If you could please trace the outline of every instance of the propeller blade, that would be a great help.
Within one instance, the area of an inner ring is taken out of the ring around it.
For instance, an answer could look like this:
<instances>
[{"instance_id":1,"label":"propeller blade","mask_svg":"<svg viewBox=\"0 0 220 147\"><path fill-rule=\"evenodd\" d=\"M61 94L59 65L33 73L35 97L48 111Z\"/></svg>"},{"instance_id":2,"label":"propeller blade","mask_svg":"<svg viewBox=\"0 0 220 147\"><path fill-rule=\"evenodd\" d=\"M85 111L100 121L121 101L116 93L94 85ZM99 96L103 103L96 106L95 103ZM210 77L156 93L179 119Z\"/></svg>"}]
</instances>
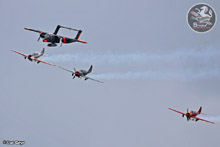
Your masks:
<instances>
[{"instance_id":1,"label":"propeller blade","mask_svg":"<svg viewBox=\"0 0 220 147\"><path fill-rule=\"evenodd\" d=\"M62 43L61 41L60 47L62 47Z\"/></svg>"},{"instance_id":2,"label":"propeller blade","mask_svg":"<svg viewBox=\"0 0 220 147\"><path fill-rule=\"evenodd\" d=\"M75 67L74 70L75 71L76 71Z\"/></svg>"},{"instance_id":3,"label":"propeller blade","mask_svg":"<svg viewBox=\"0 0 220 147\"><path fill-rule=\"evenodd\" d=\"M187 109L187 114L189 110L190 109Z\"/></svg>"},{"instance_id":4,"label":"propeller blade","mask_svg":"<svg viewBox=\"0 0 220 147\"><path fill-rule=\"evenodd\" d=\"M36 40L39 41L40 39L40 35L39 38Z\"/></svg>"}]
</instances>

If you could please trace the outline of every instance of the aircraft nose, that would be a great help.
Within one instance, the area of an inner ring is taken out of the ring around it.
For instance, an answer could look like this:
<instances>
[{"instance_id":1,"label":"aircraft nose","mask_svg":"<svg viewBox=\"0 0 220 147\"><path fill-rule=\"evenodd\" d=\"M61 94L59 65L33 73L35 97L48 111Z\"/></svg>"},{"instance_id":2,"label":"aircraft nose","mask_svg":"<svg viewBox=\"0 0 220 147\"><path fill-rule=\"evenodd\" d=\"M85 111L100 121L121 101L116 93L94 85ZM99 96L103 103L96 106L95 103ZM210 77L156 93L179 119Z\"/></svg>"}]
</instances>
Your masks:
<instances>
[{"instance_id":1,"label":"aircraft nose","mask_svg":"<svg viewBox=\"0 0 220 147\"><path fill-rule=\"evenodd\" d=\"M79 71L76 71L75 74L76 76L80 76L80 75Z\"/></svg>"}]
</instances>

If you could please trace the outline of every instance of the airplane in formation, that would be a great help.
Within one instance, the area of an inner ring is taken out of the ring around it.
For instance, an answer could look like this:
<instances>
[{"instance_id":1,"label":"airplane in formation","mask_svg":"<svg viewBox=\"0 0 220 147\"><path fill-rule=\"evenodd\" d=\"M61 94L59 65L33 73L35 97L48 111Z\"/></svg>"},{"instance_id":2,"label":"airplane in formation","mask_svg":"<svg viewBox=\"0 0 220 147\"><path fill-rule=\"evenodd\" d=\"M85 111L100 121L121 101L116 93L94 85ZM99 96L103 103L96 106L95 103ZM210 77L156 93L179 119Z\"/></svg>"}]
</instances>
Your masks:
<instances>
[{"instance_id":1,"label":"airplane in formation","mask_svg":"<svg viewBox=\"0 0 220 147\"><path fill-rule=\"evenodd\" d=\"M44 60L39 60L38 58L44 55L45 49L43 48L41 52L37 52L29 55L24 54L15 50L10 50L12 51L23 56L25 60L26 59L27 59L32 62L37 62L37 64L41 62L52 66L56 66L53 64L48 62L42 61Z\"/></svg>"},{"instance_id":2,"label":"airplane in formation","mask_svg":"<svg viewBox=\"0 0 220 147\"><path fill-rule=\"evenodd\" d=\"M168 108L168 109L178 113L182 114L182 117L186 116L188 122L190 120L198 122L197 121L199 120L214 124L215 123L204 119L202 119L198 117L196 117L200 114L206 115L202 113L201 114L202 108L201 106L197 112L195 111L191 111L189 112L188 108L186 113L181 112L171 108Z\"/></svg>"},{"instance_id":3,"label":"airplane in formation","mask_svg":"<svg viewBox=\"0 0 220 147\"><path fill-rule=\"evenodd\" d=\"M76 77L81 78L79 79L84 78L85 80L89 79L97 82L103 83L104 82L88 77L87 75L92 72L93 65L92 67L92 64L88 70L76 70L74 67L74 71L69 70L64 68L60 66L57 66L60 68L71 73L72 73L73 79Z\"/></svg>"},{"instance_id":4,"label":"airplane in formation","mask_svg":"<svg viewBox=\"0 0 220 147\"><path fill-rule=\"evenodd\" d=\"M46 46L50 47L54 47L57 46L57 43L60 43L61 40L61 45L60 45L61 47L63 42L64 44L76 42L87 43L86 41L79 40L79 38L82 32L82 30L79 30L63 26L59 25L58 24L54 32L54 33L51 34L46 32L41 31L29 28L27 27L23 29L35 32L40 33L40 35L38 39L39 42L40 38L44 39L43 40L43 42L47 42L50 43ZM76 31L78 32L75 38L71 38L58 35L57 34L60 28L68 29L71 30Z\"/></svg>"}]
</instances>

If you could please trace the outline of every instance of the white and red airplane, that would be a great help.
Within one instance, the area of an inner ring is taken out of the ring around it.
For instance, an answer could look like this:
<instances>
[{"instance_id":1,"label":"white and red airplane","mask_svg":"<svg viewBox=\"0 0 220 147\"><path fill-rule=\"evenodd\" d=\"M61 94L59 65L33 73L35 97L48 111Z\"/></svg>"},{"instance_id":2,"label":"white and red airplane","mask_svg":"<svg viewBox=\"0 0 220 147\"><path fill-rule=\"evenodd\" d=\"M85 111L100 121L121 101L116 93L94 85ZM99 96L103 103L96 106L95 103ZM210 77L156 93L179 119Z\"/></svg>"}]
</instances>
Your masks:
<instances>
[{"instance_id":1,"label":"white and red airplane","mask_svg":"<svg viewBox=\"0 0 220 147\"><path fill-rule=\"evenodd\" d=\"M43 48L41 52L34 53L29 55L24 54L15 50L10 50L12 51L25 57L23 58L26 59L27 59L32 62L37 62L37 64L41 62L52 66L56 66L54 64L46 62L42 60L39 60L38 58L44 55L45 49Z\"/></svg>"},{"instance_id":2,"label":"white and red airplane","mask_svg":"<svg viewBox=\"0 0 220 147\"><path fill-rule=\"evenodd\" d=\"M84 78L85 80L89 79L100 83L104 83L103 82L92 78L87 76L88 74L92 72L92 70L93 66L91 65L89 69L87 70L89 71L85 70L79 70L79 71L74 68L74 71L69 70L64 68L60 66L57 66L60 68L71 73L72 73L73 79L76 77L80 78Z\"/></svg>"},{"instance_id":3,"label":"white and red airplane","mask_svg":"<svg viewBox=\"0 0 220 147\"><path fill-rule=\"evenodd\" d=\"M178 113L182 114L182 117L186 116L188 122L190 120L198 122L197 121L199 120L214 124L215 123L204 119L199 118L196 116L200 114L206 115L202 113L201 114L202 109L202 108L201 106L197 112L195 111L191 111L189 112L187 108L187 113L185 113L175 110L171 108L168 108L168 109Z\"/></svg>"}]
</instances>

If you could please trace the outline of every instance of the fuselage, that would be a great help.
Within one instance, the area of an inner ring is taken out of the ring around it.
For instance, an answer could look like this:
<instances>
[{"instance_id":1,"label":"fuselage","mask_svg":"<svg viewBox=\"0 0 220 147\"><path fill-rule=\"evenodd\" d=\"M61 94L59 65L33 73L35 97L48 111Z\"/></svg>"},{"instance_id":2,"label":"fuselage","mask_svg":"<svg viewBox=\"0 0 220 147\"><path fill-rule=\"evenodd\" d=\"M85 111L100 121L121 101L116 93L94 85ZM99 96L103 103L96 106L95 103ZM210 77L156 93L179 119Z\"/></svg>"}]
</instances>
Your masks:
<instances>
[{"instance_id":1,"label":"fuselage","mask_svg":"<svg viewBox=\"0 0 220 147\"><path fill-rule=\"evenodd\" d=\"M60 43L60 39L57 35L51 34L47 34L43 33L39 35L41 36L39 37L43 38L43 42L51 42L51 43L47 45L50 47L54 47L58 45L55 43Z\"/></svg>"},{"instance_id":2,"label":"fuselage","mask_svg":"<svg viewBox=\"0 0 220 147\"><path fill-rule=\"evenodd\" d=\"M84 70L79 70L81 71L75 71L75 76L79 78L82 76L84 76L88 74L88 72Z\"/></svg>"},{"instance_id":3,"label":"fuselage","mask_svg":"<svg viewBox=\"0 0 220 147\"><path fill-rule=\"evenodd\" d=\"M43 55L42 53L34 53L30 55L27 56L29 57L27 57L29 61L36 62L38 62L34 59L37 59ZM25 58L26 60L26 57Z\"/></svg>"},{"instance_id":4,"label":"fuselage","mask_svg":"<svg viewBox=\"0 0 220 147\"><path fill-rule=\"evenodd\" d=\"M187 116L193 117L192 116L194 117L198 115L200 113L193 111L186 113L186 117Z\"/></svg>"},{"instance_id":5,"label":"fuselage","mask_svg":"<svg viewBox=\"0 0 220 147\"><path fill-rule=\"evenodd\" d=\"M187 121L190 120L195 121L199 121L196 119L192 117L195 117L200 114L200 113L193 111L188 112L186 113Z\"/></svg>"}]
</instances>

